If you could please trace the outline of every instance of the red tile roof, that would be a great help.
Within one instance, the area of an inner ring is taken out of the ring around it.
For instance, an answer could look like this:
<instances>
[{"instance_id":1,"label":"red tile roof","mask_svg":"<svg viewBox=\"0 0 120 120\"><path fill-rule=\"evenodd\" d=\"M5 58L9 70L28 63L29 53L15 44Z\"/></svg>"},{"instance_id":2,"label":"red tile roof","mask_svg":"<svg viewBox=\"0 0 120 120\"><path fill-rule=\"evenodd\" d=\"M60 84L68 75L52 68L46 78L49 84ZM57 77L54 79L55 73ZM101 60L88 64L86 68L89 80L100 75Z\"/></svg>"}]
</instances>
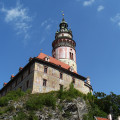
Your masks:
<instances>
[{"instance_id":1,"label":"red tile roof","mask_svg":"<svg viewBox=\"0 0 120 120\"><path fill-rule=\"evenodd\" d=\"M108 120L110 119L104 118L96 117L97 120Z\"/></svg>"},{"instance_id":2,"label":"red tile roof","mask_svg":"<svg viewBox=\"0 0 120 120\"><path fill-rule=\"evenodd\" d=\"M65 69L69 69L71 67L69 65L62 62L50 56L48 57L50 58L49 62L57 65L60 66ZM43 60L45 60L45 57L49 56L43 53L41 53L36 57ZM76 71L73 72L76 73Z\"/></svg>"}]
</instances>

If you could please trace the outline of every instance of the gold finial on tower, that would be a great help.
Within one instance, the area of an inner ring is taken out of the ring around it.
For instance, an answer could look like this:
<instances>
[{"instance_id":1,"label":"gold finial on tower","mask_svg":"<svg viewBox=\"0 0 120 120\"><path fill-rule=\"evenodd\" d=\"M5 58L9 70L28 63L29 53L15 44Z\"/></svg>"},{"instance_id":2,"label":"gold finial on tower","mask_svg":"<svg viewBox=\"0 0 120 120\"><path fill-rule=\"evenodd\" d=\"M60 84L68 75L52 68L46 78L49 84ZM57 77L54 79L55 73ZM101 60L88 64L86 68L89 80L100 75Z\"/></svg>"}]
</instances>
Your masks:
<instances>
[{"instance_id":1,"label":"gold finial on tower","mask_svg":"<svg viewBox=\"0 0 120 120\"><path fill-rule=\"evenodd\" d=\"M63 19L64 17L64 11L60 11L62 12Z\"/></svg>"}]
</instances>

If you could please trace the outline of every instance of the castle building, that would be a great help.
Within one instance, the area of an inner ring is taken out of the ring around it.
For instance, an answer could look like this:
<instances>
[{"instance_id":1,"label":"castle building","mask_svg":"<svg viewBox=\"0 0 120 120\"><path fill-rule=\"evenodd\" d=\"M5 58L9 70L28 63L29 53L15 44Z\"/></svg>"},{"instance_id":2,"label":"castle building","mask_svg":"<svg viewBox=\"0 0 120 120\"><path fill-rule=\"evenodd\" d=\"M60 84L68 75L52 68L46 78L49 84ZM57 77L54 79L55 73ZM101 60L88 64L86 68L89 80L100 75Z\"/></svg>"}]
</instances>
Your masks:
<instances>
[{"instance_id":1,"label":"castle building","mask_svg":"<svg viewBox=\"0 0 120 120\"><path fill-rule=\"evenodd\" d=\"M93 91L92 87L90 84L90 79L88 76L87 78L78 74L77 71L76 57L76 53L75 46L76 48L76 43L73 39L73 37L71 29L68 29L68 25L64 18L63 18L59 26L60 28L55 34L55 39L52 44L53 49L52 52L52 57L47 55L43 53L40 53L37 57L31 58L29 60L28 64L23 67L24 68L20 67L19 70L19 72L14 76L12 75L9 82L7 84L5 83L3 87L0 91L0 96L2 96L6 95L6 93L12 90L16 90L19 88L24 91L28 90L26 89L31 89L32 91L32 93L44 93L52 91L57 91L60 89L69 88L70 83L73 83L75 88L82 92L82 93L86 94Z\"/></svg>"}]
</instances>

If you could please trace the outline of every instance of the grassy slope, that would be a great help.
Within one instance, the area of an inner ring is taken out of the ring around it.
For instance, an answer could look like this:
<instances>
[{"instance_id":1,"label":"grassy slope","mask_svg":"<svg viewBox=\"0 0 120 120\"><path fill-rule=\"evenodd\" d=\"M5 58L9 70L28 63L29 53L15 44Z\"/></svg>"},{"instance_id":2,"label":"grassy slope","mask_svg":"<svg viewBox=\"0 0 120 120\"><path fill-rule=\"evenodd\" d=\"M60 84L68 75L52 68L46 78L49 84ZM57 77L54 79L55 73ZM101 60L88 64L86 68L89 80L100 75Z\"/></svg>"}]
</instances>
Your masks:
<instances>
[{"instance_id":1,"label":"grassy slope","mask_svg":"<svg viewBox=\"0 0 120 120\"><path fill-rule=\"evenodd\" d=\"M39 110L41 110L44 106L51 107L53 109L57 109L55 108L60 106L56 106L56 102L59 98L62 102L62 100L70 100L74 99L78 97L82 97L86 102L88 106L89 110L89 113L85 115L84 116L84 120L88 120L86 119L90 118L88 119L93 120L93 117L96 116L106 117L107 115L106 113L101 110L100 109L94 102L94 100L98 98L96 98L90 93L87 95L83 94L74 88L72 84L70 85L70 90L60 90L56 92L53 92L41 94L30 94L30 92L28 91L24 93L24 92L20 90L14 91L9 92L6 96L0 98L0 115L4 114L5 113L15 111L15 107L13 105L14 102L17 101L23 101L24 104L22 108L20 108L20 110L17 116L18 117L14 117L14 120L18 120L23 119L28 120L30 119L37 120L37 118L34 114L34 111ZM27 114L26 114L22 111L26 110L27 112ZM12 105L8 104L11 100L11 104Z\"/></svg>"}]
</instances>

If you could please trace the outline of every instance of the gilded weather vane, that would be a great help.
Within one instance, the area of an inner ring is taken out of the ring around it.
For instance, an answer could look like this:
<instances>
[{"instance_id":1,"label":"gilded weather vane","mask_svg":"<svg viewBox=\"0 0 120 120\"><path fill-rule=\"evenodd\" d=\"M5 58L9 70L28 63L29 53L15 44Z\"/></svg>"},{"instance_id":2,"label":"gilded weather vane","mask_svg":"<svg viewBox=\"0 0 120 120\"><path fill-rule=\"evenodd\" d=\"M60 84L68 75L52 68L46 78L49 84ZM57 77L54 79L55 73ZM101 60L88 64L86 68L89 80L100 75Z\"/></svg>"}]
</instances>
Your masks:
<instances>
[{"instance_id":1,"label":"gilded weather vane","mask_svg":"<svg viewBox=\"0 0 120 120\"><path fill-rule=\"evenodd\" d=\"M64 17L64 11L60 11L62 12L62 16Z\"/></svg>"}]
</instances>

